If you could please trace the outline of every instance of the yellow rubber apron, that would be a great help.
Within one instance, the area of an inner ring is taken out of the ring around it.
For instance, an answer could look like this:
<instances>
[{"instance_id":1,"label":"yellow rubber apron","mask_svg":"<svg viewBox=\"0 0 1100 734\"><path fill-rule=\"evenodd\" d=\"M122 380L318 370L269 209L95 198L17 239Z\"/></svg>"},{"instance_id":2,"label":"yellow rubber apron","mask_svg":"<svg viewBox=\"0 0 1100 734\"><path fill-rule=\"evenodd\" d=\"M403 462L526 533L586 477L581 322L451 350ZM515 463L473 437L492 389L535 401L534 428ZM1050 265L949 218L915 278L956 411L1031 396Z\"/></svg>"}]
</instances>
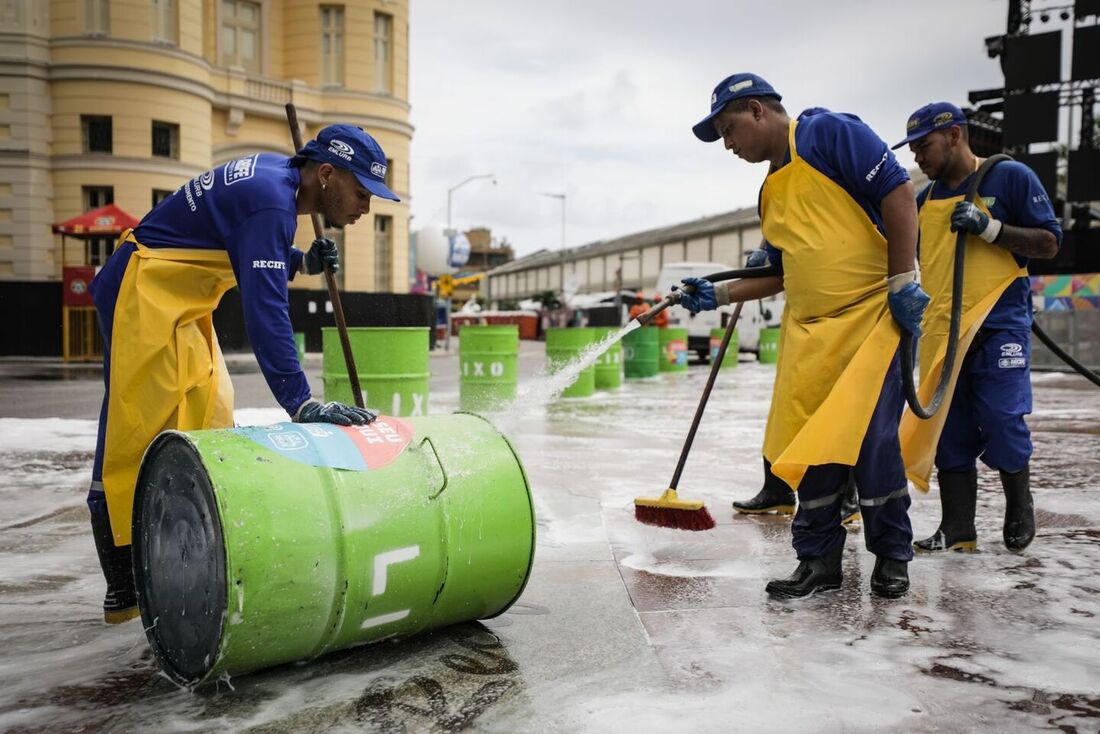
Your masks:
<instances>
[{"instance_id":1,"label":"yellow rubber apron","mask_svg":"<svg viewBox=\"0 0 1100 734\"><path fill-rule=\"evenodd\" d=\"M1027 275L1027 269L1020 267L1011 253L970 234L966 241L963 298L957 356L943 402L935 415L923 421L906 408L899 431L907 476L921 491L927 491L939 438L945 423L964 357L983 322L1004 291L1019 277ZM956 204L964 199L963 195L933 201L930 190L919 214L920 234L920 257L923 286L932 298L923 318L918 354L920 375L918 395L923 405L929 403L942 374L947 346L952 306L953 273L957 234L949 229L951 216ZM974 204L988 215L989 210L979 197Z\"/></svg>"},{"instance_id":2,"label":"yellow rubber apron","mask_svg":"<svg viewBox=\"0 0 1100 734\"><path fill-rule=\"evenodd\" d=\"M233 391L212 324L212 314L223 294L237 283L226 252L194 249L155 249L143 247L128 230L119 240L136 244L125 272L116 301L112 330L108 406L103 468L103 484L116 545L123 546L131 543L131 517L137 472L146 447L159 432L170 429L187 430L232 426Z\"/></svg>"},{"instance_id":3,"label":"yellow rubber apron","mask_svg":"<svg viewBox=\"0 0 1100 734\"><path fill-rule=\"evenodd\" d=\"M796 121L792 121L789 129L790 163L767 176L761 198L763 236L783 253L786 306L782 317L777 374L764 442L764 455L772 464L772 471L796 490L809 466L832 463L854 466L889 366L900 342L900 332L887 306L887 243L866 213L844 189L798 156L795 140Z\"/></svg>"}]
</instances>

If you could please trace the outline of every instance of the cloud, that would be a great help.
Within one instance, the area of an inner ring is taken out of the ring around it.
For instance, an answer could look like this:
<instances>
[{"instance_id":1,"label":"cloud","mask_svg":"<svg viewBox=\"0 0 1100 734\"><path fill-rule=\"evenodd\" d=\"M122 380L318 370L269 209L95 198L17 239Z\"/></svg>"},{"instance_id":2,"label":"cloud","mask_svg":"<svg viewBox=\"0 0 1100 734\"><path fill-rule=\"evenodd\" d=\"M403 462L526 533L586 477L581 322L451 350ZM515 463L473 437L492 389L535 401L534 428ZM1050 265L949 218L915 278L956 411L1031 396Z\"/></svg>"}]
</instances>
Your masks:
<instances>
[{"instance_id":1,"label":"cloud","mask_svg":"<svg viewBox=\"0 0 1100 734\"><path fill-rule=\"evenodd\" d=\"M1001 85L1000 67L985 56L982 38L1004 31L1004 0L933 0L911 5L870 0L840 3L794 0L772 2L614 2L610 0L547 3L530 0L416 0L411 3L411 96L413 125L411 201L415 227L445 222L447 190L474 173L494 173L500 183L474 182L452 193L453 221L459 227L486 226L510 240L520 254L558 245L561 231L561 200L540 196L540 192L565 192L568 245L572 246L753 205L766 169L741 162L716 144L700 144L689 128L708 112L709 94L717 81L736 70L755 70L779 89L792 113L814 105L857 114L890 143L901 136L909 112L934 98L964 103L969 90ZM912 165L908 151L899 152L903 164Z\"/></svg>"}]
</instances>

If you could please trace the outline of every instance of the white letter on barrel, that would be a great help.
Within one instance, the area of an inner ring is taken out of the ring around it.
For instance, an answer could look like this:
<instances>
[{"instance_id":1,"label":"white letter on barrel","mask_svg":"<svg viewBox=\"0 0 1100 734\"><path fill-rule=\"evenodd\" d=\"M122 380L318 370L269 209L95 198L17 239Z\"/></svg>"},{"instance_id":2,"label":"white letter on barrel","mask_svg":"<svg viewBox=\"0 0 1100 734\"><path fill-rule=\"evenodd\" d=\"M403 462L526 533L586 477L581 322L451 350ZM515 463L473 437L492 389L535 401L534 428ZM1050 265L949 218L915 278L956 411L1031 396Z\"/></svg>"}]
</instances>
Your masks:
<instances>
[{"instance_id":1,"label":"white letter on barrel","mask_svg":"<svg viewBox=\"0 0 1100 734\"><path fill-rule=\"evenodd\" d=\"M374 558L374 570L372 590L372 596L379 596L385 592L387 584L387 569L389 565L412 560L419 556L419 546L411 546L379 554Z\"/></svg>"},{"instance_id":2,"label":"white letter on barrel","mask_svg":"<svg viewBox=\"0 0 1100 734\"><path fill-rule=\"evenodd\" d=\"M374 558L374 572L372 584L372 596L377 597L385 592L387 585L387 572L388 566L394 564L415 559L419 556L419 546L411 546L379 554ZM396 612L380 615L366 619L361 624L361 629L366 629L401 620L407 617L411 610L405 609Z\"/></svg>"}]
</instances>

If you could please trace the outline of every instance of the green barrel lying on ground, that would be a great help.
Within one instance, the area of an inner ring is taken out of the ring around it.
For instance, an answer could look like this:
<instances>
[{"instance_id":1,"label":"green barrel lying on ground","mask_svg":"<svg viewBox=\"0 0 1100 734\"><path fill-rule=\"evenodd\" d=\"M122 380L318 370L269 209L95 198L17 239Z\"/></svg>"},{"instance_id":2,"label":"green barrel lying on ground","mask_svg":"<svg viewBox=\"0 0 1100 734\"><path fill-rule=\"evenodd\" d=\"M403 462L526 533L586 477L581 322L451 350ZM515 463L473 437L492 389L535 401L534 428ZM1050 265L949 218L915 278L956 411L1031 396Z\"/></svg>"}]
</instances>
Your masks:
<instances>
[{"instance_id":1,"label":"green barrel lying on ground","mask_svg":"<svg viewBox=\"0 0 1100 734\"><path fill-rule=\"evenodd\" d=\"M534 549L534 517L528 481L512 446L490 423L471 413L403 420L384 416L367 427L280 423L271 426L160 434L146 452L138 479L134 516L134 564L139 606L150 643L159 662L172 680L189 685L319 656L331 651L502 613L520 596L530 572Z\"/></svg>"}]
</instances>

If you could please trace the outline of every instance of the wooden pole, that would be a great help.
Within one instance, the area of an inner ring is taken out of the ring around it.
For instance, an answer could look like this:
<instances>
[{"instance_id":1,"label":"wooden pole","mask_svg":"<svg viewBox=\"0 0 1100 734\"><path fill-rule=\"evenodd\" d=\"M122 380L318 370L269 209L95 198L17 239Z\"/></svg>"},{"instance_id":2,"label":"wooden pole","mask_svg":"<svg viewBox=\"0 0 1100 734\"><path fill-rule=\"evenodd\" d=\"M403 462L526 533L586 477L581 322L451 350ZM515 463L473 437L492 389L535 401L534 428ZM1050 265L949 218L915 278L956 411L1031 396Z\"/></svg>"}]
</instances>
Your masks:
<instances>
[{"instance_id":1,"label":"wooden pole","mask_svg":"<svg viewBox=\"0 0 1100 734\"><path fill-rule=\"evenodd\" d=\"M363 398L339 293L333 271L326 264L324 271L330 301L332 304L352 392L356 405L361 408L366 408ZM294 103L287 103L285 109L295 151L300 150L303 144ZM322 221L319 214L313 213L311 218L315 235L318 239L323 237Z\"/></svg>"}]
</instances>

